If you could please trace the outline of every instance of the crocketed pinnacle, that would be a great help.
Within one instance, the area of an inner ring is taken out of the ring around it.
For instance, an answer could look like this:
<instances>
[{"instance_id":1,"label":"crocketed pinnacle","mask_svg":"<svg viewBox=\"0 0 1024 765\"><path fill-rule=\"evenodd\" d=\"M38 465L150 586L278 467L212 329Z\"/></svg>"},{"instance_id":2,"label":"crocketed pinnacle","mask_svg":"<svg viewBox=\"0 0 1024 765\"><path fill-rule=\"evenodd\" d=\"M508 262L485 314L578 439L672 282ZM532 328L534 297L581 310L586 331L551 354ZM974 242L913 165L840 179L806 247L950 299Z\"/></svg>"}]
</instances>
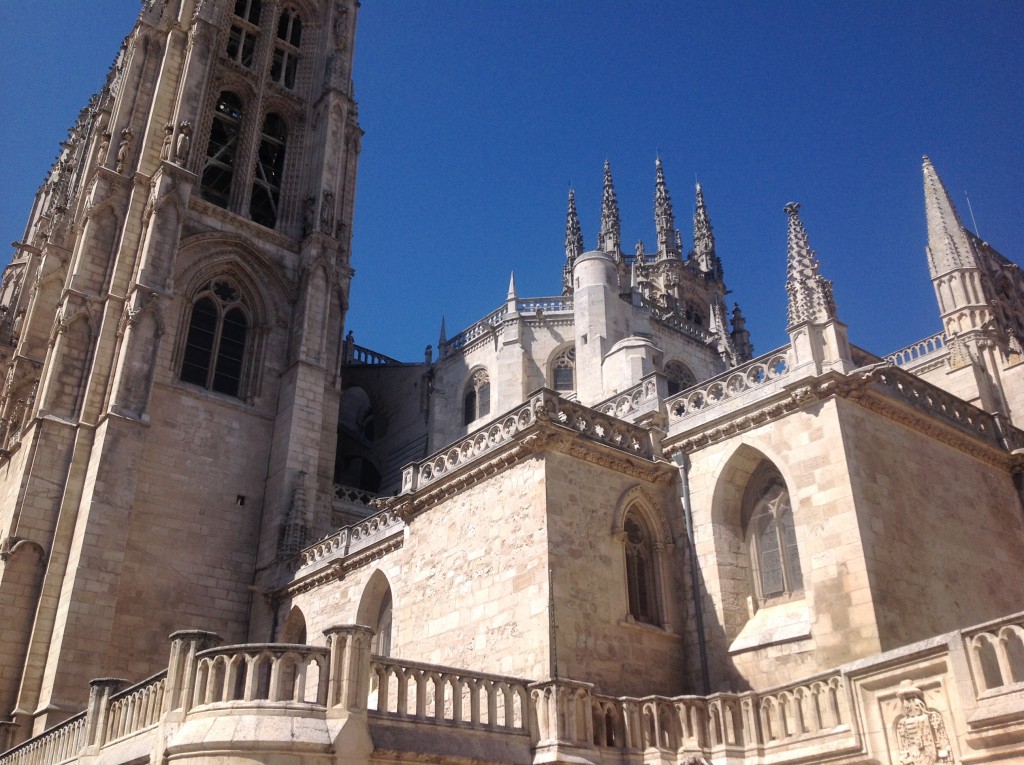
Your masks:
<instances>
[{"instance_id":1,"label":"crocketed pinnacle","mask_svg":"<svg viewBox=\"0 0 1024 765\"><path fill-rule=\"evenodd\" d=\"M723 274L720 261L716 253L713 229L703 195L701 183L697 182L696 187L696 203L693 221L694 225L694 255L698 266L702 272L713 275L716 279L721 279Z\"/></svg>"},{"instance_id":2,"label":"crocketed pinnacle","mask_svg":"<svg viewBox=\"0 0 1024 765\"><path fill-rule=\"evenodd\" d=\"M819 273L819 265L815 253L809 246L807 234L798 213L800 205L796 203L788 203L785 208L788 217L788 264L787 268L788 322L790 328L805 322L822 323L835 319L837 313L833 295L832 284Z\"/></svg>"},{"instance_id":3,"label":"crocketed pinnacle","mask_svg":"<svg viewBox=\"0 0 1024 765\"><path fill-rule=\"evenodd\" d=\"M955 269L976 266L973 250L958 213L946 189L929 158L926 155L923 159L923 168L925 203L928 237L927 253L931 274L933 278Z\"/></svg>"},{"instance_id":4,"label":"crocketed pinnacle","mask_svg":"<svg viewBox=\"0 0 1024 765\"><path fill-rule=\"evenodd\" d=\"M659 257L667 257L669 253L676 252L675 243L675 231L674 214L672 208L670 195L665 180L662 163L659 156L656 160L656 185L654 201L655 218Z\"/></svg>"},{"instance_id":5,"label":"crocketed pinnacle","mask_svg":"<svg viewBox=\"0 0 1024 765\"><path fill-rule=\"evenodd\" d=\"M621 251L620 222L619 211L610 168L610 163L607 159L604 164L604 181L602 201L602 209L599 245L601 250L617 254Z\"/></svg>"},{"instance_id":6,"label":"crocketed pinnacle","mask_svg":"<svg viewBox=\"0 0 1024 765\"><path fill-rule=\"evenodd\" d=\"M584 251L584 244L575 202L574 190L570 188L568 195L568 207L566 225L565 251L566 261L563 270L563 295L569 295L572 291L572 272L575 261Z\"/></svg>"}]
</instances>

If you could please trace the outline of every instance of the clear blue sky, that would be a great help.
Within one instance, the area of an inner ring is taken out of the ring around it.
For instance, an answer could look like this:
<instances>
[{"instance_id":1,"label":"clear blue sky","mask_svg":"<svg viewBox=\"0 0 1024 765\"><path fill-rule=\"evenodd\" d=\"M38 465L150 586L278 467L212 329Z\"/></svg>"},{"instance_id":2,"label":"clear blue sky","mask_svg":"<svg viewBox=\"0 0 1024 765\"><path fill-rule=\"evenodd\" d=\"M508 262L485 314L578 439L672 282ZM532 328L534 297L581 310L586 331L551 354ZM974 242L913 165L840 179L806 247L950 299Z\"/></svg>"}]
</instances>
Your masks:
<instances>
[{"instance_id":1,"label":"clear blue sky","mask_svg":"<svg viewBox=\"0 0 1024 765\"><path fill-rule=\"evenodd\" d=\"M785 343L785 202L797 201L853 342L884 354L940 329L924 256L925 232L920 169L921 154L929 154L968 221L964 190L970 194L981 235L1015 263L1024 260L1024 108L1024 2L774 3L391 1L363 0L357 33L356 90L364 130L352 261L357 270L348 324L360 344L412 361L436 338L442 314L452 335L502 303L512 269L522 296L560 292L566 188L575 186L587 247L597 240L602 162L611 160L622 214L624 247L655 240L652 205L655 155L661 153L685 243L689 240L695 176L704 187L728 284L746 313L757 352ZM32 198L78 110L100 83L140 4L135 0L4 0L1 5L3 100L8 106L0 131L0 237L19 239Z\"/></svg>"}]
</instances>

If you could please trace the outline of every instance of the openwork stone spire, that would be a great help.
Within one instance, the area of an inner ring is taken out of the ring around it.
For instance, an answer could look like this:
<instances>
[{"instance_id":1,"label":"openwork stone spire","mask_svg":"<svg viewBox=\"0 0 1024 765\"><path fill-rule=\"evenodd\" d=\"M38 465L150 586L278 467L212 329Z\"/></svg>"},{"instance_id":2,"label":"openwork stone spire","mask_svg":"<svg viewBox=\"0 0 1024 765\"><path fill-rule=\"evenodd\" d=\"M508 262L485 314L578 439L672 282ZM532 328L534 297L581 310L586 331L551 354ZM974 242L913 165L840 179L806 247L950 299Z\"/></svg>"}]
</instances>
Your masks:
<instances>
[{"instance_id":1,"label":"openwork stone spire","mask_svg":"<svg viewBox=\"0 0 1024 765\"><path fill-rule=\"evenodd\" d=\"M570 188L568 195L568 209L567 214L565 247L566 261L563 271L563 294L567 295L572 292L572 271L575 261L584 252L584 244L575 202L574 190Z\"/></svg>"},{"instance_id":2,"label":"openwork stone spire","mask_svg":"<svg viewBox=\"0 0 1024 765\"><path fill-rule=\"evenodd\" d=\"M836 307L833 296L832 284L819 273L819 264L815 253L809 246L807 234L798 213L800 205L796 203L788 203L784 209L788 216L788 260L786 289L789 297L788 308L788 322L790 328L805 322L824 323L836 318Z\"/></svg>"},{"instance_id":3,"label":"openwork stone spire","mask_svg":"<svg viewBox=\"0 0 1024 765\"><path fill-rule=\"evenodd\" d=\"M925 156L923 160L924 189L928 239L927 251L931 276L935 277L958 268L977 267L971 246L958 213L946 189L929 158Z\"/></svg>"},{"instance_id":4,"label":"openwork stone spire","mask_svg":"<svg viewBox=\"0 0 1024 765\"><path fill-rule=\"evenodd\" d=\"M604 166L604 185L603 190L601 224L599 240L599 246L602 251L614 253L617 257L621 249L620 222L619 211L610 168L610 162L606 160Z\"/></svg>"},{"instance_id":5,"label":"openwork stone spire","mask_svg":"<svg viewBox=\"0 0 1024 765\"><path fill-rule=\"evenodd\" d=\"M716 253L713 230L709 215L706 207L701 185L698 181L696 185L696 203L694 217L694 256L698 266L702 272L709 274L720 280L723 276L721 263Z\"/></svg>"},{"instance_id":6,"label":"openwork stone spire","mask_svg":"<svg viewBox=\"0 0 1024 765\"><path fill-rule=\"evenodd\" d=\"M659 257L667 257L670 252L678 253L675 246L675 225L670 196L665 180L662 163L659 156L656 160L656 185L654 201L656 227Z\"/></svg>"}]
</instances>

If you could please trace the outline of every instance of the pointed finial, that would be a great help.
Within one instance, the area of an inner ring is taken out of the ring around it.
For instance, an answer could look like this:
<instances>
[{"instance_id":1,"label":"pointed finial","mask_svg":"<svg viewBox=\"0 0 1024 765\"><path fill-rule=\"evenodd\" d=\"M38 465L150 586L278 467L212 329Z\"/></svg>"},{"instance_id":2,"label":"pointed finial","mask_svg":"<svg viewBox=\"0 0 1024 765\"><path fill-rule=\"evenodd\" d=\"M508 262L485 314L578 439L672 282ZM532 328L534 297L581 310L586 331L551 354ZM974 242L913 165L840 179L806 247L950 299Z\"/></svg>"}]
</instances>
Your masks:
<instances>
[{"instance_id":1,"label":"pointed finial","mask_svg":"<svg viewBox=\"0 0 1024 765\"><path fill-rule=\"evenodd\" d=\"M832 284L819 273L819 264L815 253L809 246L808 238L799 214L800 204L791 202L784 207L788 217L788 254L787 263L788 323L790 328L805 322L822 323L835 319L837 314L832 289Z\"/></svg>"},{"instance_id":2,"label":"pointed finial","mask_svg":"<svg viewBox=\"0 0 1024 765\"><path fill-rule=\"evenodd\" d=\"M933 278L958 268L977 267L972 247L961 220L949 194L930 160L926 155L923 161L923 174L928 240L927 252L931 274Z\"/></svg>"},{"instance_id":3,"label":"pointed finial","mask_svg":"<svg viewBox=\"0 0 1024 765\"><path fill-rule=\"evenodd\" d=\"M506 300L509 301L515 300L517 298L514 275L514 270L510 274L510 279Z\"/></svg>"},{"instance_id":4,"label":"pointed finial","mask_svg":"<svg viewBox=\"0 0 1024 765\"><path fill-rule=\"evenodd\" d=\"M696 184L696 192L695 211L693 220L694 228L694 256L701 271L719 280L723 278L721 263L716 253L713 229L705 202L701 184L698 180Z\"/></svg>"},{"instance_id":5,"label":"pointed finial","mask_svg":"<svg viewBox=\"0 0 1024 765\"><path fill-rule=\"evenodd\" d=\"M441 322L439 338L438 344L439 350L444 348L447 343L446 330L446 323L444 315Z\"/></svg>"},{"instance_id":6,"label":"pointed finial","mask_svg":"<svg viewBox=\"0 0 1024 765\"><path fill-rule=\"evenodd\" d=\"M667 257L671 254L680 254L675 250L674 233L675 229L674 218L669 192L666 183L660 156L656 161L656 187L654 200L655 218L658 246L658 258Z\"/></svg>"},{"instance_id":7,"label":"pointed finial","mask_svg":"<svg viewBox=\"0 0 1024 765\"><path fill-rule=\"evenodd\" d=\"M602 201L601 225L599 239L599 248L606 252L610 252L618 256L621 249L620 224L619 211L610 168L610 162L606 159L604 165L604 179Z\"/></svg>"},{"instance_id":8,"label":"pointed finial","mask_svg":"<svg viewBox=\"0 0 1024 765\"><path fill-rule=\"evenodd\" d=\"M584 243L576 207L574 190L570 187L568 194L568 207L566 223L565 253L566 261L563 270L563 295L569 295L572 291L572 272L575 261L584 252Z\"/></svg>"}]
</instances>

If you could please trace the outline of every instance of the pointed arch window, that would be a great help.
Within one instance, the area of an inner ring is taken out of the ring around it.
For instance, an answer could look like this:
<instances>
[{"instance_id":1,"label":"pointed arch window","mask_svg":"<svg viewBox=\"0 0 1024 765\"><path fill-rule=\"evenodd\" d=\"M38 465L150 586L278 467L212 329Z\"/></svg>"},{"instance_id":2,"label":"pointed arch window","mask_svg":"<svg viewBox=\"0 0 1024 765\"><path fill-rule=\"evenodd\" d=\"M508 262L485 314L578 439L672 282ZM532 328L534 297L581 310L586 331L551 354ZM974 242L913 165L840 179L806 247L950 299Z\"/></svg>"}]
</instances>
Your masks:
<instances>
[{"instance_id":1,"label":"pointed arch window","mask_svg":"<svg viewBox=\"0 0 1024 765\"><path fill-rule=\"evenodd\" d=\"M234 62L248 69L252 68L259 29L259 24L261 8L261 0L236 0L233 12L234 16L230 29L226 50L226 55Z\"/></svg>"},{"instance_id":2,"label":"pointed arch window","mask_svg":"<svg viewBox=\"0 0 1024 765\"><path fill-rule=\"evenodd\" d=\"M196 295L191 308L180 376L182 381L232 396L241 397L244 366L251 322L248 310L234 284L225 279L218 279L211 282Z\"/></svg>"},{"instance_id":3,"label":"pointed arch window","mask_svg":"<svg viewBox=\"0 0 1024 765\"><path fill-rule=\"evenodd\" d=\"M644 518L634 507L626 512L623 525L629 617L635 621L650 624L659 624L659 615L657 605L657 585L655 577L655 554L652 534Z\"/></svg>"},{"instance_id":4,"label":"pointed arch window","mask_svg":"<svg viewBox=\"0 0 1024 765\"><path fill-rule=\"evenodd\" d=\"M667 391L670 396L680 392L696 383L695 376L685 365L678 361L669 361L665 366L665 373L667 380Z\"/></svg>"},{"instance_id":5,"label":"pointed arch window","mask_svg":"<svg viewBox=\"0 0 1024 765\"><path fill-rule=\"evenodd\" d=\"M554 358L551 365L551 383L554 390L561 392L568 392L576 390L575 375L576 354L574 346L565 349Z\"/></svg>"},{"instance_id":6,"label":"pointed arch window","mask_svg":"<svg viewBox=\"0 0 1024 765\"><path fill-rule=\"evenodd\" d=\"M759 469L752 482L744 515L744 534L749 557L755 597L760 604L803 594L803 582L792 510L788 490L781 476L774 467L767 463Z\"/></svg>"},{"instance_id":7,"label":"pointed arch window","mask_svg":"<svg viewBox=\"0 0 1024 765\"><path fill-rule=\"evenodd\" d=\"M378 656L387 657L391 655L393 610L393 605L391 589L388 587L382 598L375 626L375 634L372 641L371 652Z\"/></svg>"},{"instance_id":8,"label":"pointed arch window","mask_svg":"<svg viewBox=\"0 0 1024 765\"><path fill-rule=\"evenodd\" d=\"M275 113L270 113L265 117L250 202L250 218L255 222L273 229L278 221L281 182L284 167L287 133L287 128L283 119Z\"/></svg>"},{"instance_id":9,"label":"pointed arch window","mask_svg":"<svg viewBox=\"0 0 1024 765\"><path fill-rule=\"evenodd\" d=\"M297 12L291 8L286 8L282 12L278 22L273 60L271 66L270 77L272 81L289 89L295 89L296 77L300 55L302 28L301 20Z\"/></svg>"},{"instance_id":10,"label":"pointed arch window","mask_svg":"<svg viewBox=\"0 0 1024 765\"><path fill-rule=\"evenodd\" d=\"M243 117L243 108L241 100L234 92L224 91L219 95L212 124L207 151L207 157L200 186L200 192L203 198L221 207L228 208Z\"/></svg>"},{"instance_id":11,"label":"pointed arch window","mask_svg":"<svg viewBox=\"0 0 1024 765\"><path fill-rule=\"evenodd\" d=\"M490 390L489 377L486 370L480 369L473 374L467 386L463 399L464 424L469 424L489 414L490 410Z\"/></svg>"}]
</instances>

